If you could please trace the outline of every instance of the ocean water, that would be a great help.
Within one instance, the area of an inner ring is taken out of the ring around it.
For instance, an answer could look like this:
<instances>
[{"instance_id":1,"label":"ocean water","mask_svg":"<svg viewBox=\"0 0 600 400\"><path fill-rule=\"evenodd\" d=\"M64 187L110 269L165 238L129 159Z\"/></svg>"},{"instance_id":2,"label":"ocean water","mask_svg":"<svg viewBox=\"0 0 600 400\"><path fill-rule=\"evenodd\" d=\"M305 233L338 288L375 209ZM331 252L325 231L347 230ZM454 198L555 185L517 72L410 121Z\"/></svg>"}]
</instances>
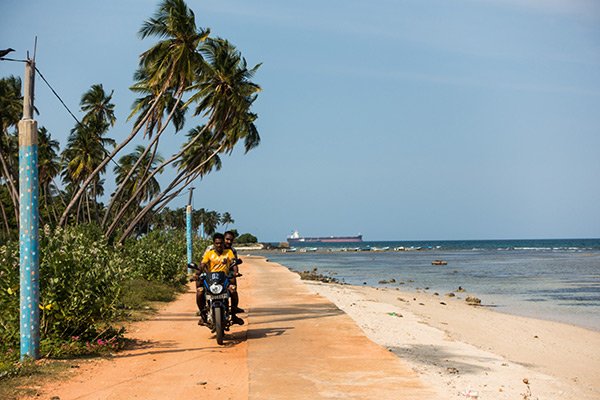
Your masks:
<instances>
[{"instance_id":1,"label":"ocean water","mask_svg":"<svg viewBox=\"0 0 600 400\"><path fill-rule=\"evenodd\" d=\"M466 290L468 295L479 297L486 306L492 307L496 311L568 323L600 331L600 239L570 239L563 240L429 241L407 242L372 242L337 244L307 244L306 248L298 247L295 253L263 252L263 256L297 271L309 270L316 267L320 273L332 275L348 284L378 287L399 287L403 290L427 289L430 293L437 292L441 295L455 290L460 286ZM372 247L388 247L392 249L400 246L413 249L409 251L367 251ZM442 266L435 266L430 263L437 259L445 260L449 264ZM362 247L363 251L341 251L346 247ZM379 280L387 280L396 279L396 284L379 284ZM303 251L312 246L317 247L317 251Z\"/></svg>"}]
</instances>

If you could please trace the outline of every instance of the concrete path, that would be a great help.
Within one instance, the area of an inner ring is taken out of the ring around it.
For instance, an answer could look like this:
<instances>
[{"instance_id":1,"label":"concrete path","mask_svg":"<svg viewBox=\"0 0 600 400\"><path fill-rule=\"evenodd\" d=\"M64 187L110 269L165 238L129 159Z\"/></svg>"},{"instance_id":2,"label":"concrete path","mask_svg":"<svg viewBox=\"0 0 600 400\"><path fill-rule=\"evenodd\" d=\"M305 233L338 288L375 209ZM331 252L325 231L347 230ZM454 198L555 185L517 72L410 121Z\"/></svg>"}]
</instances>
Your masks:
<instances>
[{"instance_id":1,"label":"concrete path","mask_svg":"<svg viewBox=\"0 0 600 400\"><path fill-rule=\"evenodd\" d=\"M251 305L247 335L248 347L249 399L328 399L333 398L356 399L421 399L432 398L432 393L422 386L414 372L392 353L368 340L352 319L323 297L312 294L302 283L298 275L276 264L253 258L241 266L249 285L243 292L242 303Z\"/></svg>"}]
</instances>

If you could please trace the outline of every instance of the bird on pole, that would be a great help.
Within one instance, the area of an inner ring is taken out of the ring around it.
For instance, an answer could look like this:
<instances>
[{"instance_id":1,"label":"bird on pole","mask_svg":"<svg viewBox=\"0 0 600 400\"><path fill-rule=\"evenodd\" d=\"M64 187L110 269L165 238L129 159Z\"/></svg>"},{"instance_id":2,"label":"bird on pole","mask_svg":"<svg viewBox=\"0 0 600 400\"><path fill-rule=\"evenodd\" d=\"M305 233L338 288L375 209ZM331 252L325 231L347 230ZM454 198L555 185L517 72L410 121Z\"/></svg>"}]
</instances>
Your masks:
<instances>
[{"instance_id":1,"label":"bird on pole","mask_svg":"<svg viewBox=\"0 0 600 400\"><path fill-rule=\"evenodd\" d=\"M2 58L9 54L10 53L15 51L15 50L11 48L7 48L9 49L0 50L0 58Z\"/></svg>"}]
</instances>

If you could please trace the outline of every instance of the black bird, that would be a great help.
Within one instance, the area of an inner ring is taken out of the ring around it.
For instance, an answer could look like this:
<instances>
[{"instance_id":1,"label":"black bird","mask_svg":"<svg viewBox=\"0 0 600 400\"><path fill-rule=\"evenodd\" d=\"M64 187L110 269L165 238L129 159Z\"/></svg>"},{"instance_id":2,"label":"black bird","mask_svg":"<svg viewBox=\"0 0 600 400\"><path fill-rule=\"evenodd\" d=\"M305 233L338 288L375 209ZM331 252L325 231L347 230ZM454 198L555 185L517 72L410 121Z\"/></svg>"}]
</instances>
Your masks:
<instances>
[{"instance_id":1,"label":"black bird","mask_svg":"<svg viewBox=\"0 0 600 400\"><path fill-rule=\"evenodd\" d=\"M14 49L10 48L4 50L0 50L0 58L4 57L5 56L11 52L15 51Z\"/></svg>"}]
</instances>

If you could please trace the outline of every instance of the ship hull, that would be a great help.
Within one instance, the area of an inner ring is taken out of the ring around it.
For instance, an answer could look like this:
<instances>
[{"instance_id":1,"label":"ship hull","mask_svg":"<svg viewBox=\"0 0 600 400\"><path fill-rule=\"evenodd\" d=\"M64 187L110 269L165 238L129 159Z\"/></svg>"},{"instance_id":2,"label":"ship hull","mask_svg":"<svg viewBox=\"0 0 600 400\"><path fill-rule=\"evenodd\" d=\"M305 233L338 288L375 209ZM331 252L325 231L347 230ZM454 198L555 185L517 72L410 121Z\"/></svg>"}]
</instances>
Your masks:
<instances>
[{"instance_id":1,"label":"ship hull","mask_svg":"<svg viewBox=\"0 0 600 400\"><path fill-rule=\"evenodd\" d=\"M288 243L291 244L314 243L351 243L362 242L362 234L357 236L337 237L309 237L291 238L287 238Z\"/></svg>"}]
</instances>

